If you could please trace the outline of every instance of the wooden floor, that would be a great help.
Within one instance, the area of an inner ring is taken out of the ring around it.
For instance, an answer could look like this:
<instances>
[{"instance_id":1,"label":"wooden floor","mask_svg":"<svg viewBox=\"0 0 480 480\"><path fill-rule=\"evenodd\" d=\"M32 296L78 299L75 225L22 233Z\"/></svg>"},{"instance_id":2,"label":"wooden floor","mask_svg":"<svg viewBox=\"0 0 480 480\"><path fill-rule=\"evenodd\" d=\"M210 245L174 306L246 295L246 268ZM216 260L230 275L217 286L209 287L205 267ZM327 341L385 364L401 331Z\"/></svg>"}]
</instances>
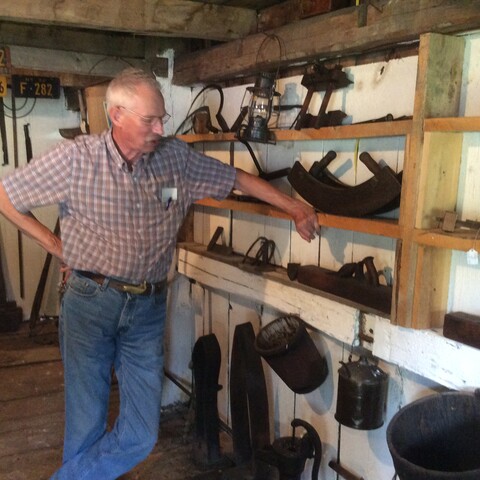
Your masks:
<instances>
[{"instance_id":1,"label":"wooden floor","mask_svg":"<svg viewBox=\"0 0 480 480\"><path fill-rule=\"evenodd\" d=\"M35 331L35 335L31 335L27 325L23 325L17 333L0 333L0 480L47 480L61 463L63 431L63 372L54 322L46 323ZM168 408L162 414L162 420L159 442L147 460L130 472L122 477L122 480L185 480L201 472L192 461L192 417L187 406L181 405ZM113 390L110 421L113 422L119 398Z\"/></svg>"}]
</instances>

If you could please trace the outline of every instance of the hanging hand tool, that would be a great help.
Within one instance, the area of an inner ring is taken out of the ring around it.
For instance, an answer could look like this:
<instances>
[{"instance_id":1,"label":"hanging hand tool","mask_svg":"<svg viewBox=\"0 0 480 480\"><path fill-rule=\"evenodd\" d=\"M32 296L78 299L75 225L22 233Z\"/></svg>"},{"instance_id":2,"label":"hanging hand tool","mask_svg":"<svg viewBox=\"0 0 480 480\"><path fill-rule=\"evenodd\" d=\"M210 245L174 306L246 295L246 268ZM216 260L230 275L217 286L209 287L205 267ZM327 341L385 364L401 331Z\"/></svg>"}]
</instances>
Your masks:
<instances>
[{"instance_id":1,"label":"hanging hand tool","mask_svg":"<svg viewBox=\"0 0 480 480\"><path fill-rule=\"evenodd\" d=\"M327 105L334 90L348 86L351 82L339 65L332 68L328 68L321 64L315 64L304 76L301 82L302 85L307 88L307 94L300 112L295 123L295 129L298 130L308 127L313 127L317 129L321 127L339 125L346 116L344 112L338 110L334 111L326 112ZM315 91L325 91L325 94L317 117L307 113L308 108Z\"/></svg>"},{"instance_id":2,"label":"hanging hand tool","mask_svg":"<svg viewBox=\"0 0 480 480\"><path fill-rule=\"evenodd\" d=\"M9 161L8 155L7 134L6 134L5 115L3 98L0 97L0 134L2 142L3 156L3 166L8 165Z\"/></svg>"},{"instance_id":3,"label":"hanging hand tool","mask_svg":"<svg viewBox=\"0 0 480 480\"><path fill-rule=\"evenodd\" d=\"M29 323L30 333L32 334L40 318L40 310L46 285L50 267L51 262L53 257L51 253L47 253L44 264L34 298L32 305L30 314ZM60 233L60 221L61 220L57 219L56 224L54 228L54 235L58 236Z\"/></svg>"},{"instance_id":4,"label":"hanging hand tool","mask_svg":"<svg viewBox=\"0 0 480 480\"><path fill-rule=\"evenodd\" d=\"M27 123L28 124L24 124L23 128L24 128L25 143L26 155L27 163L29 163L32 158L33 154L32 149L32 145L30 136L29 131L29 124Z\"/></svg>"},{"instance_id":5,"label":"hanging hand tool","mask_svg":"<svg viewBox=\"0 0 480 480\"><path fill-rule=\"evenodd\" d=\"M19 167L18 154L18 136L17 127L16 108L15 97L13 89L11 93L12 111L12 121L13 135L14 157L14 167L17 168ZM23 257L23 241L22 234L19 229L17 232L18 255L19 267L19 284L20 296L23 300L24 296L24 280Z\"/></svg>"}]
</instances>

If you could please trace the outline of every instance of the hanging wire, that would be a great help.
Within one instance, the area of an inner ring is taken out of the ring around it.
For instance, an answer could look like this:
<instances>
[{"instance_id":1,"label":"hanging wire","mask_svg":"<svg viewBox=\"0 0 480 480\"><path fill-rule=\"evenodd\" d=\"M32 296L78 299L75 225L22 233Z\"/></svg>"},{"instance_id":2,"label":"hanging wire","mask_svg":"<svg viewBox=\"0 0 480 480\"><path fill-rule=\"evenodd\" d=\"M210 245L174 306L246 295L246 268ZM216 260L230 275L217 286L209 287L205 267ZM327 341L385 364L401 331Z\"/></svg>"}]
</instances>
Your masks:
<instances>
[{"instance_id":1,"label":"hanging wire","mask_svg":"<svg viewBox=\"0 0 480 480\"><path fill-rule=\"evenodd\" d=\"M20 110L25 107L26 104L28 100L28 98L25 98L24 101L23 105L19 107L16 107L17 112L19 110ZM5 108L11 111L13 110L11 106L8 106L8 105L4 103Z\"/></svg>"},{"instance_id":2,"label":"hanging wire","mask_svg":"<svg viewBox=\"0 0 480 480\"><path fill-rule=\"evenodd\" d=\"M29 98L25 98L25 100L22 106L14 109L16 114L15 116L17 120L25 117L31 114L31 113L35 107L37 99L35 98L33 99L33 103L29 109L26 113L22 113L21 115L17 114L18 111L23 109L26 105ZM5 108L13 113L13 108L4 103ZM10 115L5 112L4 115L8 118L13 118L13 116L11 113Z\"/></svg>"},{"instance_id":3,"label":"hanging wire","mask_svg":"<svg viewBox=\"0 0 480 480\"><path fill-rule=\"evenodd\" d=\"M261 43L257 51L255 62L256 63L258 63L259 57L260 54L266 42L270 40L276 40L277 43L279 47L280 59L286 59L286 47L285 42L280 36L276 34L266 33L264 32L265 37ZM278 73L278 68L277 71Z\"/></svg>"},{"instance_id":4,"label":"hanging wire","mask_svg":"<svg viewBox=\"0 0 480 480\"><path fill-rule=\"evenodd\" d=\"M134 65L122 57L114 57L106 56L96 61L93 65L88 71L90 75L96 67L103 62L107 61L108 60L119 60L125 63L130 67L134 67Z\"/></svg>"},{"instance_id":5,"label":"hanging wire","mask_svg":"<svg viewBox=\"0 0 480 480\"><path fill-rule=\"evenodd\" d=\"M198 99L205 91L214 89L218 91L220 97L220 101L218 110L217 115L217 120L222 111L224 102L224 97L222 88L216 84L208 84L200 90L192 101L185 118L180 124L176 130L174 135L178 135L179 133L184 127L187 121L193 117L197 112L204 107L200 107L192 111L193 106ZM182 132L182 134L185 134L192 129L192 124L190 127Z\"/></svg>"}]
</instances>

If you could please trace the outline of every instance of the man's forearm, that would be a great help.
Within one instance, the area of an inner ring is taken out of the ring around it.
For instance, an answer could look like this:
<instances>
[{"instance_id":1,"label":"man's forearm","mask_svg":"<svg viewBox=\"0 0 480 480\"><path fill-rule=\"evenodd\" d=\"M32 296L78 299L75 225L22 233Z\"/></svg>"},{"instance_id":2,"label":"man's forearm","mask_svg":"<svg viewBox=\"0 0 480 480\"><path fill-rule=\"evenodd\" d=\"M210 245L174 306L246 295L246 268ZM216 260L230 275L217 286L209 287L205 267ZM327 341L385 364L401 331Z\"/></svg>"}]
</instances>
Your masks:
<instances>
[{"instance_id":1,"label":"man's forearm","mask_svg":"<svg viewBox=\"0 0 480 480\"><path fill-rule=\"evenodd\" d=\"M63 261L61 240L49 229L35 218L32 214L24 214L15 209L8 196L2 184L0 182L0 213L21 231L38 243L42 247L48 252Z\"/></svg>"},{"instance_id":2,"label":"man's forearm","mask_svg":"<svg viewBox=\"0 0 480 480\"><path fill-rule=\"evenodd\" d=\"M297 199L291 197L278 190L262 179L253 175L247 173L240 169L237 169L237 173L234 187L246 194L251 195L279 208L290 215L294 221L297 231L304 240L309 241L313 239L319 230L318 219L313 207Z\"/></svg>"}]
</instances>

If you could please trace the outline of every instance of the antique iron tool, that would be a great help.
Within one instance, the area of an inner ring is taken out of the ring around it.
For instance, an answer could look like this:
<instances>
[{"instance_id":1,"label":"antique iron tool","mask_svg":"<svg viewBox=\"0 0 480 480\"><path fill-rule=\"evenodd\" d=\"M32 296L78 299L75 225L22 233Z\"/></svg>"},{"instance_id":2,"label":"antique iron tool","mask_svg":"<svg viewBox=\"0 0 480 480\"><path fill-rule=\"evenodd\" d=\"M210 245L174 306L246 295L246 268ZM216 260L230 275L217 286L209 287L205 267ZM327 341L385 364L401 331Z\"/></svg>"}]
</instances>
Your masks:
<instances>
[{"instance_id":1,"label":"antique iron tool","mask_svg":"<svg viewBox=\"0 0 480 480\"><path fill-rule=\"evenodd\" d=\"M351 83L339 65L329 69L322 64L316 64L311 67L309 72L304 75L301 82L302 85L307 88L307 94L295 124L295 129L299 130L303 128L319 128L325 126L340 125L342 121L346 116L344 112L338 110L334 111L326 112L327 106L334 90L346 87ZM325 92L318 115L314 116L308 113L308 108L314 93L319 91L325 91Z\"/></svg>"},{"instance_id":2,"label":"antique iron tool","mask_svg":"<svg viewBox=\"0 0 480 480\"><path fill-rule=\"evenodd\" d=\"M367 257L359 262L353 262L345 264L337 272L314 265L308 265L302 266L295 263L289 263L287 267L287 273L290 279L344 299L360 304L387 315L391 314L392 287L379 284L378 273L375 268L372 257Z\"/></svg>"},{"instance_id":3,"label":"antique iron tool","mask_svg":"<svg viewBox=\"0 0 480 480\"><path fill-rule=\"evenodd\" d=\"M317 480L322 456L322 446L320 438L312 425L296 417L291 423L293 430L292 436L277 438L272 444L270 448L257 452L255 457L257 470L254 476L254 480L267 480L264 473L261 474L261 463L266 463L276 467L279 476L273 476L267 478L279 478L279 480L299 480L305 467L305 463L308 458L314 458L311 476L312 480ZM295 437L295 427L303 427L307 433L302 437Z\"/></svg>"},{"instance_id":4,"label":"antique iron tool","mask_svg":"<svg viewBox=\"0 0 480 480\"><path fill-rule=\"evenodd\" d=\"M325 173L326 167L334 157L329 153L316 165L312 166L313 171L308 172L297 160L288 175L288 179L293 188L308 202L318 210L329 214L357 217L373 214L387 205L391 206L393 202L398 202L401 189L401 183L398 176L388 166L380 167L367 152L362 152L359 157L362 162L374 175L366 181L358 185L348 186L333 179L331 174Z\"/></svg>"}]
</instances>

